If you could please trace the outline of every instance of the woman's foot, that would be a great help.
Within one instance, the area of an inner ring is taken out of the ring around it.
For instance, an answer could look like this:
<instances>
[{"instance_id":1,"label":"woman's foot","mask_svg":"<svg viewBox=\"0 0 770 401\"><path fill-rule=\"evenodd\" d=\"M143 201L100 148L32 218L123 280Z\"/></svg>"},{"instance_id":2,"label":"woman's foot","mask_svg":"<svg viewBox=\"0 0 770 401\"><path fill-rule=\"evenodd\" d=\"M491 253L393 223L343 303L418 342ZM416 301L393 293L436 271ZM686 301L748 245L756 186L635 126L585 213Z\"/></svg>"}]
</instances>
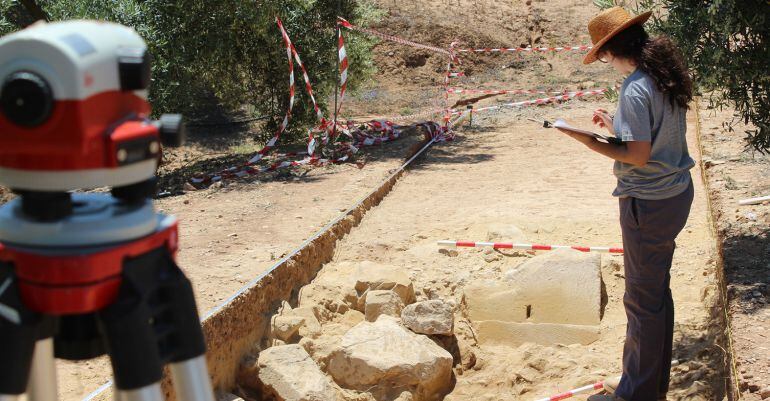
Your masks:
<instances>
[{"instance_id":1,"label":"woman's foot","mask_svg":"<svg viewBox=\"0 0 770 401\"><path fill-rule=\"evenodd\" d=\"M620 381L620 376L616 376L609 378L605 379L603 383L603 389L609 394L614 394L619 385ZM660 395L656 401L667 401L666 395Z\"/></svg>"},{"instance_id":2,"label":"woman's foot","mask_svg":"<svg viewBox=\"0 0 770 401\"><path fill-rule=\"evenodd\" d=\"M620 376L617 376L605 379L603 383L603 387L606 392L610 394L614 393L618 387L620 382Z\"/></svg>"}]
</instances>

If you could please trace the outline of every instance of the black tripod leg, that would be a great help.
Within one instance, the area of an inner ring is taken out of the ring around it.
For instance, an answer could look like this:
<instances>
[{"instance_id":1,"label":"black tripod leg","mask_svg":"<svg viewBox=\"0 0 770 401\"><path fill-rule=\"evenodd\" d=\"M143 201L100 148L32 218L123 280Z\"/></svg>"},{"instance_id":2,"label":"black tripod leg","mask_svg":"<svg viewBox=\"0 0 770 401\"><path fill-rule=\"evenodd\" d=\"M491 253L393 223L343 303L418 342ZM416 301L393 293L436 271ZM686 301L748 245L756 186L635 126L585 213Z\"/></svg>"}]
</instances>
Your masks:
<instances>
[{"instance_id":1,"label":"black tripod leg","mask_svg":"<svg viewBox=\"0 0 770 401\"><path fill-rule=\"evenodd\" d=\"M189 401L213 401L214 397L205 357L205 344L191 284L168 252L164 252L163 259L163 280L158 291L158 297L164 305L160 308L165 311L157 319L174 328L168 334L166 346L161 349L168 353L173 382L177 398Z\"/></svg>"},{"instance_id":2,"label":"black tripod leg","mask_svg":"<svg viewBox=\"0 0 770 401\"><path fill-rule=\"evenodd\" d=\"M159 248L145 254L126 260L124 264L120 294L115 303L100 313L100 320L106 337L108 350L114 370L116 387L126 396L132 391L146 389L161 379L161 366L170 361L178 399L189 401L214 401L204 357L205 345L190 282L186 279L165 248ZM128 398L145 400L149 398Z\"/></svg>"},{"instance_id":3,"label":"black tripod leg","mask_svg":"<svg viewBox=\"0 0 770 401\"><path fill-rule=\"evenodd\" d=\"M21 300L12 264L0 262L0 400L13 399L9 397L25 393L29 380L35 346L38 339L50 337L51 332L43 332L44 323L51 323L47 327L52 328L52 320L25 308Z\"/></svg>"},{"instance_id":4,"label":"black tripod leg","mask_svg":"<svg viewBox=\"0 0 770 401\"><path fill-rule=\"evenodd\" d=\"M104 337L107 350L110 357L114 375L115 385L118 391L140 390L158 383L162 375L162 364L157 346L152 312L147 302L149 289L124 274L117 300L98 313L97 318ZM142 260L144 256L133 259ZM124 272L129 268L125 265Z\"/></svg>"}]
</instances>

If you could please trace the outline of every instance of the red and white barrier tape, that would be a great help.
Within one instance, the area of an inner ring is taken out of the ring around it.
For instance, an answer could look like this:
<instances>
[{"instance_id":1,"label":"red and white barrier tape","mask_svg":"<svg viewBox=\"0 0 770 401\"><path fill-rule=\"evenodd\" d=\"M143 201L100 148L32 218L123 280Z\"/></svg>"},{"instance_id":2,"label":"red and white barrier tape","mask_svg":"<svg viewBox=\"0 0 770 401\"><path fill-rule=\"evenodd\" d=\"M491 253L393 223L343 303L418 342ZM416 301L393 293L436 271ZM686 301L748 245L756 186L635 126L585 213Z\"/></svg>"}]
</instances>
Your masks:
<instances>
[{"instance_id":1,"label":"red and white barrier tape","mask_svg":"<svg viewBox=\"0 0 770 401\"><path fill-rule=\"evenodd\" d=\"M572 249L584 252L593 252L617 254L623 254L623 248L609 247L595 247L577 246L555 245L520 244L514 243L475 242L465 241L455 241L443 240L438 242L438 246L471 247L490 247L496 249L540 250L547 251L561 249Z\"/></svg>"},{"instance_id":2,"label":"red and white barrier tape","mask_svg":"<svg viewBox=\"0 0 770 401\"><path fill-rule=\"evenodd\" d=\"M489 48L467 49L457 49L456 52L467 53L526 53L549 52L576 51L589 51L593 46L585 45L578 45L580 46L558 47L526 47L504 48Z\"/></svg>"},{"instance_id":3,"label":"red and white barrier tape","mask_svg":"<svg viewBox=\"0 0 770 401\"><path fill-rule=\"evenodd\" d=\"M597 95L603 94L607 92L607 89L600 89L598 90L582 91L566 93L558 96L508 103L485 107L477 108L473 109L474 113L484 111L496 110L504 108L515 107L524 107L534 105L546 104L561 100L569 100L575 98ZM451 115L460 115L464 111L454 110Z\"/></svg>"},{"instance_id":4,"label":"red and white barrier tape","mask_svg":"<svg viewBox=\"0 0 770 401\"><path fill-rule=\"evenodd\" d=\"M379 32L372 29L360 27L353 25L346 20L338 16L338 21L340 25L348 29L376 36L382 39L406 45L413 47L431 51L449 55L452 53L446 49L415 42L391 35Z\"/></svg>"},{"instance_id":5,"label":"red and white barrier tape","mask_svg":"<svg viewBox=\"0 0 770 401\"><path fill-rule=\"evenodd\" d=\"M443 109L434 109L407 115L393 116L379 118L378 120L399 121L412 121L420 118L433 116L440 115L446 111ZM360 122L352 120L348 123L360 123Z\"/></svg>"},{"instance_id":6,"label":"red and white barrier tape","mask_svg":"<svg viewBox=\"0 0 770 401\"><path fill-rule=\"evenodd\" d=\"M305 88L311 100L317 119L323 123L325 120L322 112L319 107L314 95L312 87L307 70L302 62L298 52L292 42L291 48L295 61L302 71L305 84Z\"/></svg>"},{"instance_id":7,"label":"red and white barrier tape","mask_svg":"<svg viewBox=\"0 0 770 401\"><path fill-rule=\"evenodd\" d=\"M604 381L600 381L590 385L588 385L575 389L559 394L550 397L542 398L535 401L558 401L573 397L573 396L584 393L596 390L600 390L604 389ZM672 367L679 365L682 361L675 359L670 362ZM615 380L620 380L621 376L617 376Z\"/></svg>"},{"instance_id":8,"label":"red and white barrier tape","mask_svg":"<svg viewBox=\"0 0 770 401\"><path fill-rule=\"evenodd\" d=\"M449 88L448 92L452 94L544 94L557 95L561 94L570 93L569 91L548 91L528 89L502 89L498 90L488 89L475 89L453 88Z\"/></svg>"},{"instance_id":9,"label":"red and white barrier tape","mask_svg":"<svg viewBox=\"0 0 770 401\"><path fill-rule=\"evenodd\" d=\"M290 38L286 32L280 19L275 18L281 32L286 49L288 59L289 73L289 103L287 111L280 125L273 136L262 149L257 152L247 163L248 164L256 163L274 148L281 135L287 127L291 117L295 98L295 89L294 68L292 56L292 47Z\"/></svg>"},{"instance_id":10,"label":"red and white barrier tape","mask_svg":"<svg viewBox=\"0 0 770 401\"><path fill-rule=\"evenodd\" d=\"M302 152L273 155L277 158L307 155L303 159L293 161L279 160L267 166L259 167L249 164L245 164L239 167L232 167L210 175L194 177L190 182L197 185L211 183L226 179L239 178L251 175L274 171L281 169L305 165L322 166L345 162L362 147L380 145L400 138L403 129L414 126L424 127L427 137L435 142L449 141L453 139L453 135L443 127L433 121L404 126L397 126L390 121L380 120L365 123L365 129L350 126L346 129L354 139L351 143L339 143L337 151L344 156L333 158L321 158ZM368 134L369 131L379 133L379 135Z\"/></svg>"},{"instance_id":11,"label":"red and white barrier tape","mask_svg":"<svg viewBox=\"0 0 770 401\"><path fill-rule=\"evenodd\" d=\"M336 121L329 122L325 119L315 98L307 70L280 19L275 18L287 48L290 70L290 102L289 109L276 135L253 157L246 163L238 167L231 167L214 174L193 177L190 181L194 184L202 184L219 181L224 178L242 177L289 167L305 165L322 165L346 161L363 146L374 146L397 139L401 134L390 121L376 121L365 123L369 130L382 133L378 135L369 135L361 129L355 128L354 123L349 121L344 126ZM292 56L302 71L306 90L311 100L320 125L309 132L307 153L302 152L277 155L278 160L269 166L255 167L254 164L265 158L266 154L275 146L281 133L285 131L292 112L296 90L294 78ZM348 60L341 29L338 34L338 58L340 65L341 98L344 96L347 84ZM441 127L430 121L413 125L424 126L431 139L435 142L454 139L448 127ZM321 158L316 155L316 133L322 134L321 143L325 145L330 142L335 145L334 154L344 154L340 157ZM448 109L395 117L388 120L410 120L444 113L448 115ZM383 35L375 31L356 27L340 17L338 21L340 26L377 35ZM351 142L334 143L334 131L338 130L351 138ZM397 42L424 48L424 45L385 35ZM297 161L288 161L279 159L304 154L309 156ZM441 53L452 54L445 50ZM341 107L341 100L337 112Z\"/></svg>"},{"instance_id":12,"label":"red and white barrier tape","mask_svg":"<svg viewBox=\"0 0 770 401\"><path fill-rule=\"evenodd\" d=\"M346 90L348 77L348 70L349 64L340 22L338 20L338 56L340 80L339 105L337 109L337 113L341 111L342 104Z\"/></svg>"},{"instance_id":13,"label":"red and white barrier tape","mask_svg":"<svg viewBox=\"0 0 770 401\"><path fill-rule=\"evenodd\" d=\"M599 390L603 389L604 381L601 381L596 383L582 387L559 394L549 397L536 400L537 401L558 401L570 398L576 395L592 391Z\"/></svg>"},{"instance_id":14,"label":"red and white barrier tape","mask_svg":"<svg viewBox=\"0 0 770 401\"><path fill-rule=\"evenodd\" d=\"M322 126L327 124L315 99L307 71L280 18L276 17L276 21L286 47L289 67L290 97L288 110L276 133L261 150L256 153L249 161L238 167L231 167L211 175L193 177L190 183L197 184L220 181L223 177L240 177L250 174L271 171L281 168L309 164L315 164L324 159L314 158L314 139L310 137L308 148L309 157L299 161L280 161L261 168L251 167L261 160L275 147L280 136L285 130L290 120L295 99L296 89L292 56L302 70L306 89L313 104L314 110ZM303 152L278 155L278 159L302 154Z\"/></svg>"}]
</instances>

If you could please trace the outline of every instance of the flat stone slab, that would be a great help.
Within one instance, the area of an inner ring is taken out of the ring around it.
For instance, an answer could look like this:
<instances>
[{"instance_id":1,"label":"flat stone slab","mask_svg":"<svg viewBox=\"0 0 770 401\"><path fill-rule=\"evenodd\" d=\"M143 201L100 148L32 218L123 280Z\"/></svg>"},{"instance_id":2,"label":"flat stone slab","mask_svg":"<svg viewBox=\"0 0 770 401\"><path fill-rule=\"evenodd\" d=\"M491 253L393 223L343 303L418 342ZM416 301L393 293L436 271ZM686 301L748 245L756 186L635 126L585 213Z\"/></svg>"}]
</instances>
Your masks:
<instances>
[{"instance_id":1,"label":"flat stone slab","mask_svg":"<svg viewBox=\"0 0 770 401\"><path fill-rule=\"evenodd\" d=\"M601 317L601 255L593 253L585 253L574 250L564 249L539 255L506 272L504 280L473 283L464 289L464 299L465 313L479 332L480 338L497 343L506 343L514 346L526 342L545 344L561 343L566 344L576 343L585 344L596 341Z\"/></svg>"},{"instance_id":2,"label":"flat stone slab","mask_svg":"<svg viewBox=\"0 0 770 401\"><path fill-rule=\"evenodd\" d=\"M490 321L482 321L474 325L477 331L479 342L486 345L502 345L517 346L529 342L543 345L564 344L577 344L588 345L599 339L600 332L599 326L589 325L573 325L542 323L525 323Z\"/></svg>"},{"instance_id":3,"label":"flat stone slab","mask_svg":"<svg viewBox=\"0 0 770 401\"><path fill-rule=\"evenodd\" d=\"M330 379L323 373L303 347L295 344L268 348L260 353L258 360L258 376L263 391L274 396L277 401L327 401L336 399L336 392Z\"/></svg>"}]
</instances>

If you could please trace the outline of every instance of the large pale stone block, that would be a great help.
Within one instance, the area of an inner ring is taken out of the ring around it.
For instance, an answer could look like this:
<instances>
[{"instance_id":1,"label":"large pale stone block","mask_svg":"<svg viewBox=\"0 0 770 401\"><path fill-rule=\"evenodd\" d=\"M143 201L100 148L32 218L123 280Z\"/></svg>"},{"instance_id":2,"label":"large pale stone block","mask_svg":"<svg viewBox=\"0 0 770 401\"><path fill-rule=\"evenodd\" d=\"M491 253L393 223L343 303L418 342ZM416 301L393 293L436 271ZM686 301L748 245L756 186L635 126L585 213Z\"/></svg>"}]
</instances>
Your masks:
<instances>
[{"instance_id":1,"label":"large pale stone block","mask_svg":"<svg viewBox=\"0 0 770 401\"><path fill-rule=\"evenodd\" d=\"M413 284L404 270L395 266L375 263L368 261L364 261L357 267L355 275L356 280L354 288L359 298L357 308L363 312L365 307L367 292L377 290L390 290L399 295L404 305L407 305L413 302L415 298Z\"/></svg>"},{"instance_id":2,"label":"large pale stone block","mask_svg":"<svg viewBox=\"0 0 770 401\"><path fill-rule=\"evenodd\" d=\"M482 321L475 325L479 340L482 344L495 344L516 346L528 342L545 345L560 344L590 344L599 339L599 326L589 325L578 325L543 323L524 323L493 321Z\"/></svg>"},{"instance_id":3,"label":"large pale stone block","mask_svg":"<svg viewBox=\"0 0 770 401\"><path fill-rule=\"evenodd\" d=\"M378 385L384 385L388 388L408 390L415 395L414 400L437 400L447 392L451 383L453 357L448 352L426 337L413 333L399 325L396 320L388 316L382 316L373 323L363 322L354 327L343 336L340 343L331 355L327 369L337 383L344 387L357 390L365 390Z\"/></svg>"},{"instance_id":4,"label":"large pale stone block","mask_svg":"<svg viewBox=\"0 0 770 401\"><path fill-rule=\"evenodd\" d=\"M589 343L597 338L601 312L601 255L565 249L542 254L507 272L503 281L493 282L482 282L469 285L464 292L464 302L466 314L480 332L480 337L495 342L505 342L506 337L511 345L529 342L545 344L557 342L564 343Z\"/></svg>"},{"instance_id":5,"label":"large pale stone block","mask_svg":"<svg viewBox=\"0 0 770 401\"><path fill-rule=\"evenodd\" d=\"M336 391L330 379L321 371L307 352L299 345L293 344L268 348L260 353L258 360L258 378L264 393L272 395L277 401L327 401L336 399Z\"/></svg>"},{"instance_id":6,"label":"large pale stone block","mask_svg":"<svg viewBox=\"0 0 770 401\"><path fill-rule=\"evenodd\" d=\"M395 317L399 317L404 307L404 305L400 297L394 292L390 290L375 290L373 291L368 291L365 303L365 317L366 321L373 322L381 315L387 315Z\"/></svg>"},{"instance_id":7,"label":"large pale stone block","mask_svg":"<svg viewBox=\"0 0 770 401\"><path fill-rule=\"evenodd\" d=\"M402 323L411 330L417 333L432 335L452 335L454 326L454 307L451 305L440 300L427 300L429 301L418 302L408 306L401 312Z\"/></svg>"}]
</instances>

